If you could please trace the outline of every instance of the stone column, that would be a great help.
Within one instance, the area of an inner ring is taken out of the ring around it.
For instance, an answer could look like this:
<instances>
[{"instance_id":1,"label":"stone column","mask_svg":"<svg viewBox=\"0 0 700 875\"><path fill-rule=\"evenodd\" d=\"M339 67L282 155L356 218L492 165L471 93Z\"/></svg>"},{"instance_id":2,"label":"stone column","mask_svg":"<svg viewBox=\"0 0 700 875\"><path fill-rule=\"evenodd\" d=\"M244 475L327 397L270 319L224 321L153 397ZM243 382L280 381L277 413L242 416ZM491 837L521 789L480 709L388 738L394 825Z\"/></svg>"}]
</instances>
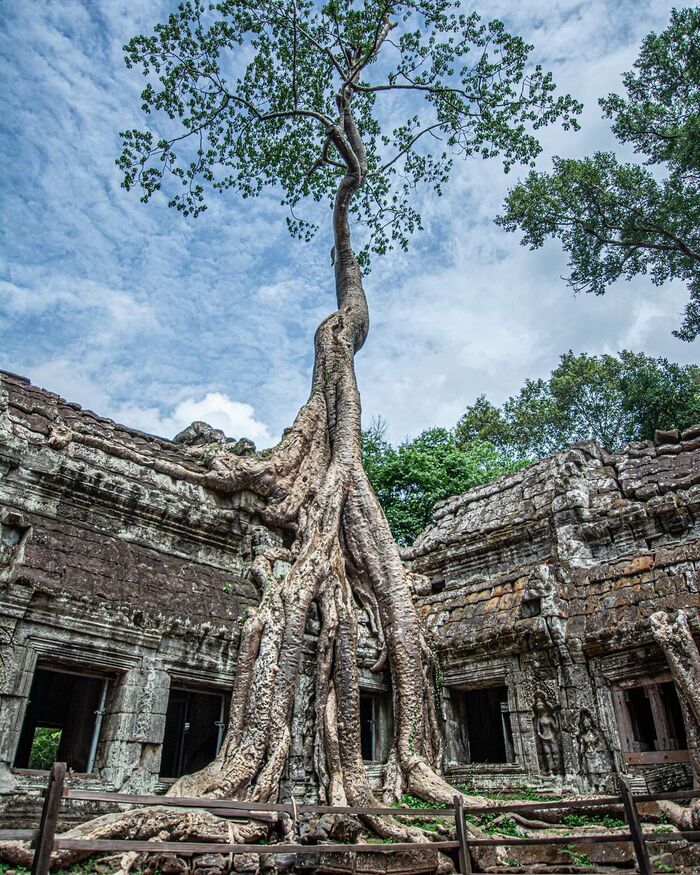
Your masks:
<instances>
[{"instance_id":1,"label":"stone column","mask_svg":"<svg viewBox=\"0 0 700 875\"><path fill-rule=\"evenodd\" d=\"M126 672L119 680L108 705L108 712L105 716L98 760L102 765L100 770L103 780L121 791L147 793L153 791L157 782L170 686L170 678L159 657L143 657L141 665Z\"/></svg>"},{"instance_id":2,"label":"stone column","mask_svg":"<svg viewBox=\"0 0 700 875\"><path fill-rule=\"evenodd\" d=\"M32 682L37 656L36 652L28 646L10 644L7 625L11 623L14 627L14 620L2 619L0 625L0 793L11 791L15 782L10 770L13 762L21 731Z\"/></svg>"}]
</instances>

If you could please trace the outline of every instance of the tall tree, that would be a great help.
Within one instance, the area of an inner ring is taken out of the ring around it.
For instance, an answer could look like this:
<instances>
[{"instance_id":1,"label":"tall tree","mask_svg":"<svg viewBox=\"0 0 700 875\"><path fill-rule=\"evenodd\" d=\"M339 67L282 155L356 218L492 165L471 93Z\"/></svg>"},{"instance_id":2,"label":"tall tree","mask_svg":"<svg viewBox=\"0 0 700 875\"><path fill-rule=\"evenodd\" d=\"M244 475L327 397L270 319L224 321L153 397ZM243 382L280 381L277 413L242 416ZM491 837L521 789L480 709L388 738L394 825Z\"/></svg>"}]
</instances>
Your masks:
<instances>
[{"instance_id":1,"label":"tall tree","mask_svg":"<svg viewBox=\"0 0 700 875\"><path fill-rule=\"evenodd\" d=\"M553 173L532 172L507 196L505 213L497 221L509 230L523 230L522 243L538 249L548 237L559 239L569 257L569 284L576 290L603 294L614 280L648 274L657 286L675 279L686 281L690 294L682 326L673 334L689 342L700 333L700 7L672 11L670 26L660 34L652 33L645 38L633 70L624 74L625 97L613 94L600 101L605 117L613 119L612 130L621 143L633 145L634 151L645 156L643 163L621 163L613 152L597 152L585 159L553 158Z\"/></svg>"},{"instance_id":2,"label":"tall tree","mask_svg":"<svg viewBox=\"0 0 700 875\"><path fill-rule=\"evenodd\" d=\"M630 441L652 439L657 428L685 428L700 421L700 367L682 366L662 358L654 359L643 354L624 350L616 356L565 353L548 379L527 380L518 395L511 397L499 410L482 395L465 413L455 429L458 442L462 447L474 440L490 441L501 453L512 459L535 458L546 456L576 441L593 439L610 452Z\"/></svg>"},{"instance_id":3,"label":"tall tree","mask_svg":"<svg viewBox=\"0 0 700 875\"><path fill-rule=\"evenodd\" d=\"M261 603L243 625L227 735L215 761L198 773L180 778L170 793L275 801L292 737L290 727L305 626L313 603L321 617L317 654L315 768L320 796L329 802L371 806L374 798L361 760L356 603L370 615L381 653L377 667L388 666L392 683L394 738L388 769L392 793L408 792L437 803L451 800L455 792L438 773L440 743L433 685L432 657L412 602L410 582L385 517L362 467L360 405L353 360L367 338L369 322L361 269L393 245L407 246L409 235L422 225L413 190L422 184L441 194L456 158L501 156L507 169L516 162L532 162L540 149L534 130L557 119L570 128L579 106L569 97L555 97L551 75L527 64L530 47L496 21L485 23L450 0L369 0L316 4L308 0L224 0L209 7L199 0L188 0L149 36L137 36L126 47L128 65L142 68L148 79L143 95L143 110L160 118L161 132L127 130L120 162L126 188L137 188L146 201L162 188L172 192L169 204L190 215L203 211L209 191L233 190L248 198L271 186L282 193L291 233L309 239L317 228L294 212L302 199L331 202L337 308L317 329L311 394L282 441L267 457L240 458L217 450L202 481L226 493L248 488L267 501L263 522L286 531L289 548L260 548L251 570L264 589ZM190 820L154 809L78 828L79 834L228 836L231 825L213 817ZM407 839L417 830L380 817L370 824L381 835ZM369 234L357 255L350 240L350 220L362 221ZM252 837L261 832L260 824L236 828L236 837ZM384 116L378 110L389 97Z\"/></svg>"},{"instance_id":4,"label":"tall tree","mask_svg":"<svg viewBox=\"0 0 700 875\"><path fill-rule=\"evenodd\" d=\"M444 428L430 428L411 440L405 440L396 448L386 441L381 423L375 423L363 433L363 462L366 473L386 516L394 538L401 546L410 544L431 520L435 502L460 494L477 485L491 481L520 467L523 463L514 462L499 452L492 443L479 440L458 443L454 431Z\"/></svg>"}]
</instances>

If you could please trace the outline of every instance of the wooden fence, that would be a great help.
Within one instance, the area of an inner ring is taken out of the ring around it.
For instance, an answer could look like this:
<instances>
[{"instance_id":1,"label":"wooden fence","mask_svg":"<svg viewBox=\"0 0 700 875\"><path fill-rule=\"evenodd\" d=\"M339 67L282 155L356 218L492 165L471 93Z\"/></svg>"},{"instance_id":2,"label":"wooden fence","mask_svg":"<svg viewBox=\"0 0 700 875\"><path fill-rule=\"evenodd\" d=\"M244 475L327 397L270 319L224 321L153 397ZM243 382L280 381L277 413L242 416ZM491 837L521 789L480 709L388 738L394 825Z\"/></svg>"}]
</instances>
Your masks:
<instances>
[{"instance_id":1,"label":"wooden fence","mask_svg":"<svg viewBox=\"0 0 700 875\"><path fill-rule=\"evenodd\" d=\"M470 849L489 846L564 845L583 843L632 842L640 875L653 875L647 844L679 840L700 841L700 832L670 832L646 834L642 831L637 807L638 803L672 799L683 800L700 797L700 790L633 796L627 780L620 778L620 795L581 800L514 803L487 807L469 807L469 815L523 813L554 809L566 810L622 807L628 831L600 834L570 834L563 836L496 837L478 838L467 835L462 797L455 795L452 808L430 809L341 807L316 804L238 802L229 800L95 792L71 789L65 785L66 763L55 763L51 769L38 831L0 831L0 838L31 839L35 852L31 875L48 875L52 849L103 852L175 853L182 856L207 853L272 855L277 854L313 854L339 852L368 853L388 853L423 850L456 852L460 875L469 875L473 872ZM295 819L300 813L369 815L374 816L451 817L455 820L456 840L412 843L320 844L232 844L213 842L183 842L112 840L65 838L55 835L61 802L66 799L134 805L153 805L204 809L218 816L278 822L285 818Z\"/></svg>"}]
</instances>

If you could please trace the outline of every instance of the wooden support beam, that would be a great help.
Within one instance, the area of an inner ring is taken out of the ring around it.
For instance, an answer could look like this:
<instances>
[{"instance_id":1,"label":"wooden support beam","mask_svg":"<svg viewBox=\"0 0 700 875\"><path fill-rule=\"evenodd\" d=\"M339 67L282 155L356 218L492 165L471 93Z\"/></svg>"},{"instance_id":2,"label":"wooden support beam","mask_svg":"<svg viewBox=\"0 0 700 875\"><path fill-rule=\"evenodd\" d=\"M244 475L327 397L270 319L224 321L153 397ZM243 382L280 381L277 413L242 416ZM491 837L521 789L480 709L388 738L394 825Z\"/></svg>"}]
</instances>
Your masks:
<instances>
[{"instance_id":1,"label":"wooden support beam","mask_svg":"<svg viewBox=\"0 0 700 875\"><path fill-rule=\"evenodd\" d=\"M466 836L463 797L456 795L453 801L456 830L456 837L459 843L459 870L462 875L472 875L471 857Z\"/></svg>"},{"instance_id":2,"label":"wooden support beam","mask_svg":"<svg viewBox=\"0 0 700 875\"><path fill-rule=\"evenodd\" d=\"M66 763L54 763L51 769L43 806L31 871L31 875L48 875L51 855L54 845L54 840L60 804L63 793L63 786L67 768Z\"/></svg>"},{"instance_id":3,"label":"wooden support beam","mask_svg":"<svg viewBox=\"0 0 700 875\"><path fill-rule=\"evenodd\" d=\"M652 875L652 869L645 840L631 788L626 778L619 776L622 798L626 819L630 830L640 875Z\"/></svg>"}]
</instances>

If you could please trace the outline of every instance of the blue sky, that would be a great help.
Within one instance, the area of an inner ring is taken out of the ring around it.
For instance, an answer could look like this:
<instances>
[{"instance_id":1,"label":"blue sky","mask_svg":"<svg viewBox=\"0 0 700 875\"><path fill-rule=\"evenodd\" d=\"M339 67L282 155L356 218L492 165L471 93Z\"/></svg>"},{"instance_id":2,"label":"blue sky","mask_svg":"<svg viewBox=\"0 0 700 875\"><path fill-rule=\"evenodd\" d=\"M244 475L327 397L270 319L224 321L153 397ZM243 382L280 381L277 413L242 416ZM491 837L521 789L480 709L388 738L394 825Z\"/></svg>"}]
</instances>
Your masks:
<instances>
[{"instance_id":1,"label":"blue sky","mask_svg":"<svg viewBox=\"0 0 700 875\"><path fill-rule=\"evenodd\" d=\"M0 48L4 101L0 130L4 181L0 275L0 365L103 415L169 437L193 419L205 419L236 438L244 434L267 446L289 424L308 393L314 327L333 308L334 294L326 235L307 245L289 238L279 202L271 193L254 201L238 201L235 195L213 196L208 210L196 220L184 218L158 197L146 206L120 188L118 131L143 125L139 110L142 76L124 66L121 45L163 18L171 4L152 0L49 0L4 3L0 15ZM366 423L381 414L395 441L433 425L453 425L466 405L484 391L497 404L518 390L525 378L547 375L567 349L595 354L628 348L686 363L698 360L698 346L671 337L688 294L682 284L658 289L642 278L617 285L605 297L574 296L559 277L566 273L566 260L556 242L532 253L491 222L519 171L504 177L499 161L471 160L458 168L446 197L426 204L426 229L407 253L392 253L376 266L366 282L372 319L370 338L356 361ZM620 74L631 66L645 33L665 28L673 4L659 0L638 2L494 0L475 5L487 16L500 18L535 45L534 59L553 71L557 83L585 103L581 133L545 129L540 167L547 168L552 154L577 156L614 145L605 122L600 119L596 98L620 88Z\"/></svg>"}]
</instances>

